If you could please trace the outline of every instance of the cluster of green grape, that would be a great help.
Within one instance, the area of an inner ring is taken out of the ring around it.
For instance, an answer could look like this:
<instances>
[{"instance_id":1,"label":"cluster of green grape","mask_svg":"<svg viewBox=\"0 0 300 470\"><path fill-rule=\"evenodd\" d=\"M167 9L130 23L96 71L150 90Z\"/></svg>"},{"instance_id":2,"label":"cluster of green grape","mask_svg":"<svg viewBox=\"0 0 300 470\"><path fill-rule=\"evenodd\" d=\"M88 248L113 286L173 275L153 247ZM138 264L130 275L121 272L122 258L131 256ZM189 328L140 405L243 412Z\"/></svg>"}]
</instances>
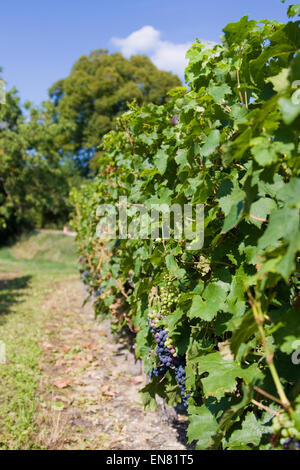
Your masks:
<instances>
[{"instance_id":1,"label":"cluster of green grape","mask_svg":"<svg viewBox=\"0 0 300 470\"><path fill-rule=\"evenodd\" d=\"M177 297L173 282L169 276L165 276L165 278L167 282L167 286L165 287L161 287L160 291L161 293L160 297L161 307L161 313L163 317L168 315L171 311L174 305L175 301Z\"/></svg>"},{"instance_id":2,"label":"cluster of green grape","mask_svg":"<svg viewBox=\"0 0 300 470\"><path fill-rule=\"evenodd\" d=\"M152 328L158 328L161 324L161 322L162 316L160 312L156 307L152 307L152 309L149 309L148 315L149 323Z\"/></svg>"},{"instance_id":3,"label":"cluster of green grape","mask_svg":"<svg viewBox=\"0 0 300 470\"><path fill-rule=\"evenodd\" d=\"M169 335L169 331L164 320L167 316L172 310L174 306L176 298L176 293L174 288L173 283L170 277L166 275L164 279L166 282L166 286L160 288L160 295L156 295L156 305L149 309L148 316L149 327L154 331L162 329L168 334L164 340L164 347L171 351L175 358L177 355L172 339Z\"/></svg>"},{"instance_id":4,"label":"cluster of green grape","mask_svg":"<svg viewBox=\"0 0 300 470\"><path fill-rule=\"evenodd\" d=\"M300 432L294 427L294 423L290 417L286 412L275 417L273 421L273 432L280 437L280 445L282 445L284 450L300 450Z\"/></svg>"}]
</instances>

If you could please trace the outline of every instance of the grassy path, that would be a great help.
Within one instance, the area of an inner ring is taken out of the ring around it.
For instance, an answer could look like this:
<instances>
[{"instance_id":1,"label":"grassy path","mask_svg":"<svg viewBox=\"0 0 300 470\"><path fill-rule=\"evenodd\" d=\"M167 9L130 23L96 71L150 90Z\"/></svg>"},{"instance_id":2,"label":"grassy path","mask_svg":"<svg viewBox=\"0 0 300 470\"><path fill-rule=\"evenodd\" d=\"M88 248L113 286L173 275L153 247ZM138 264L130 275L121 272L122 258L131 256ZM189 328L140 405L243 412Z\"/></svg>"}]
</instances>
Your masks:
<instances>
[{"instance_id":1,"label":"grassy path","mask_svg":"<svg viewBox=\"0 0 300 470\"><path fill-rule=\"evenodd\" d=\"M113 339L107 323L98 324L94 318L91 304L81 307L84 297L83 288L78 278L75 263L74 241L70 237L54 234L43 234L39 233L10 248L0 250L0 340L5 344L6 360L0 367L0 449L185 449L184 445L177 439L181 435L182 423L171 425L161 420L159 413L143 411L138 392L144 381L144 375L125 346Z\"/></svg>"},{"instance_id":2,"label":"grassy path","mask_svg":"<svg viewBox=\"0 0 300 470\"><path fill-rule=\"evenodd\" d=\"M39 308L41 299L46 290L46 286L39 282L32 284L29 276L18 276L14 273L6 275L2 273L0 279L0 339L5 344L6 363L0 365L0 449L25 448L34 448L35 446L32 436L35 430L34 418L37 404L36 395L39 384L40 373L38 367L38 363L41 351L38 345L38 338L42 323L42 316ZM14 300L9 300L12 295Z\"/></svg>"}]
</instances>

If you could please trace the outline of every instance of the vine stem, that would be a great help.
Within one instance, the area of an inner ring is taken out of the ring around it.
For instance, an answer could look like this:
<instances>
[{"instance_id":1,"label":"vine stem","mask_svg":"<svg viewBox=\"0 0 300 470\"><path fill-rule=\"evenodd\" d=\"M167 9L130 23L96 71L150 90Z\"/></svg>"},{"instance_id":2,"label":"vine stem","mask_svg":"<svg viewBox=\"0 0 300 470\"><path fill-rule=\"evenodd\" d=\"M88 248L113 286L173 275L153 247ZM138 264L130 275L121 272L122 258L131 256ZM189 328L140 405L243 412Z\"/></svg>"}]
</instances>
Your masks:
<instances>
[{"instance_id":1,"label":"vine stem","mask_svg":"<svg viewBox=\"0 0 300 470\"><path fill-rule=\"evenodd\" d=\"M282 406L282 402L277 398L270 394L266 392L262 389L257 386L254 386L254 388L259 394L263 395L272 400L278 403Z\"/></svg>"},{"instance_id":2,"label":"vine stem","mask_svg":"<svg viewBox=\"0 0 300 470\"><path fill-rule=\"evenodd\" d=\"M255 220L263 222L268 222L268 220L266 219L257 217L250 214L249 217Z\"/></svg>"},{"instance_id":3,"label":"vine stem","mask_svg":"<svg viewBox=\"0 0 300 470\"><path fill-rule=\"evenodd\" d=\"M289 401L286 395L282 385L276 368L273 359L273 353L270 349L267 343L266 338L265 332L263 326L265 318L261 305L260 301L254 299L250 292L248 290L249 302L253 312L254 318L257 324L258 330L261 340L262 345L265 351L266 361L268 365L272 378L281 401L283 407L291 414L294 412Z\"/></svg>"},{"instance_id":4,"label":"vine stem","mask_svg":"<svg viewBox=\"0 0 300 470\"><path fill-rule=\"evenodd\" d=\"M242 97L241 88L239 73L240 67L238 67L237 70L237 85L238 91L242 105L243 106L244 106L243 95Z\"/></svg>"},{"instance_id":5,"label":"vine stem","mask_svg":"<svg viewBox=\"0 0 300 470\"><path fill-rule=\"evenodd\" d=\"M263 409L268 412L277 416L279 416L280 413L274 410L253 399L250 401L258 407Z\"/></svg>"}]
</instances>

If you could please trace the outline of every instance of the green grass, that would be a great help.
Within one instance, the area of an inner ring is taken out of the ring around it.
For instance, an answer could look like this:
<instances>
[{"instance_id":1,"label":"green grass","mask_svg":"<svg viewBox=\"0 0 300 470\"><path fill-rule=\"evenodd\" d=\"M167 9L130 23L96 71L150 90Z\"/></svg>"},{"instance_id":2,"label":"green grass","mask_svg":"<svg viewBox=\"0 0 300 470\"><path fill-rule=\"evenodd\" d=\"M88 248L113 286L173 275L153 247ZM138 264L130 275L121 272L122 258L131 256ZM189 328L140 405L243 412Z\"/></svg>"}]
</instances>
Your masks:
<instances>
[{"instance_id":1,"label":"green grass","mask_svg":"<svg viewBox=\"0 0 300 470\"><path fill-rule=\"evenodd\" d=\"M23 238L16 245L0 249L0 340L4 341L6 352L6 364L0 364L0 449L34 449L38 447L34 440L34 436L37 431L35 423L35 416L37 408L40 373L38 366L41 351L38 345L45 318L45 312L43 306L45 295L51 291L54 282L77 276L76 267L75 243L73 238L57 234L36 233Z\"/></svg>"},{"instance_id":2,"label":"green grass","mask_svg":"<svg viewBox=\"0 0 300 470\"><path fill-rule=\"evenodd\" d=\"M0 248L0 272L5 272L22 271L23 273L40 274L55 273L62 274L73 274L77 272L76 261L76 245L73 237L66 236L62 234L33 232L22 236L18 242L12 246Z\"/></svg>"}]
</instances>

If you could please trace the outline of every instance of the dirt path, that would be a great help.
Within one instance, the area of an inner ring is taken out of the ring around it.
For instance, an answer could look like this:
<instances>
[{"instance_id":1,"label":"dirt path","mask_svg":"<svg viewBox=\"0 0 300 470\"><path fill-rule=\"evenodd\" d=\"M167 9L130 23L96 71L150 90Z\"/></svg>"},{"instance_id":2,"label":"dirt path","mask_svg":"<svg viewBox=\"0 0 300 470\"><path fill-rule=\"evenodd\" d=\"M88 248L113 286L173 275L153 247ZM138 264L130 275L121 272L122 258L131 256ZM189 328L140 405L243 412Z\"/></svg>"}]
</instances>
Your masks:
<instances>
[{"instance_id":1,"label":"dirt path","mask_svg":"<svg viewBox=\"0 0 300 470\"><path fill-rule=\"evenodd\" d=\"M95 321L92 307L89 303L82 309L82 302L84 297L82 285L78 280L71 280L53 286L43 306L45 313L44 333L39 342L43 351L40 366L42 372L40 387L40 403L38 411L38 423L39 433L36 439L39 444L48 449L143 449L156 450L187 449L183 442L182 429L186 424L182 421L172 425L164 421L160 413L143 410L138 391L144 384L145 376L125 346L116 342L110 333L108 324Z\"/></svg>"}]
</instances>

